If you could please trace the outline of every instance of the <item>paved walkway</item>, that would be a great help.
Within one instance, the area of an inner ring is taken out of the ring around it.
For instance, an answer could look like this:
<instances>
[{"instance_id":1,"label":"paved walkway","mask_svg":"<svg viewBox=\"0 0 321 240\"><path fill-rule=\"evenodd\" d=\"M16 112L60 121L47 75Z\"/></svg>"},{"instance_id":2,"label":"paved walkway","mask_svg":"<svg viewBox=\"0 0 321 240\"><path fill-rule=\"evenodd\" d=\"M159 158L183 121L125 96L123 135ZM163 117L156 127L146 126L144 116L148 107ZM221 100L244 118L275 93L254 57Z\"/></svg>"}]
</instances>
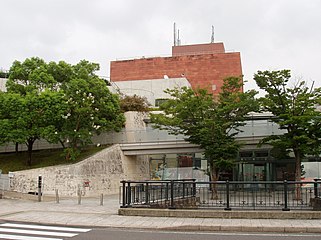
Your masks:
<instances>
[{"instance_id":1,"label":"paved walkway","mask_svg":"<svg viewBox=\"0 0 321 240\"><path fill-rule=\"evenodd\" d=\"M4 199L0 199L0 221L19 221L31 223L56 224L79 226L104 227L151 229L173 230L208 231L233 231L256 232L305 232L321 233L321 220L300 220L296 219L292 220L270 219L225 219L203 218L185 218L153 217L119 216L117 213L119 207L118 196L114 195L105 197L103 206L101 206L99 198L82 199L80 206L77 199L61 200L59 204L55 202L39 202L22 200Z\"/></svg>"}]
</instances>

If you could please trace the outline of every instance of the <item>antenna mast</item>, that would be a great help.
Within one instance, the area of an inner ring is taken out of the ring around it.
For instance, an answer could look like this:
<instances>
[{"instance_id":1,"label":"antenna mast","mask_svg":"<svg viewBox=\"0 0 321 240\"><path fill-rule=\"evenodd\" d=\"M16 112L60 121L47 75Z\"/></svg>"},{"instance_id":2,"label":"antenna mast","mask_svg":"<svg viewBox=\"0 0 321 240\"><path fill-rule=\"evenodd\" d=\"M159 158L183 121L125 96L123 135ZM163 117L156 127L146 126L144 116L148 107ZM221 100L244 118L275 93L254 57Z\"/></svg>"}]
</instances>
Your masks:
<instances>
[{"instance_id":1,"label":"antenna mast","mask_svg":"<svg viewBox=\"0 0 321 240\"><path fill-rule=\"evenodd\" d=\"M177 44L176 39L176 24L174 21L174 46L178 45Z\"/></svg>"},{"instance_id":2,"label":"antenna mast","mask_svg":"<svg viewBox=\"0 0 321 240\"><path fill-rule=\"evenodd\" d=\"M214 43L214 27L212 24L212 30L211 39L211 43Z\"/></svg>"},{"instance_id":3,"label":"antenna mast","mask_svg":"<svg viewBox=\"0 0 321 240\"><path fill-rule=\"evenodd\" d=\"M181 44L181 42L179 34L179 28L177 34L178 34L177 41L177 45L180 46Z\"/></svg>"}]
</instances>

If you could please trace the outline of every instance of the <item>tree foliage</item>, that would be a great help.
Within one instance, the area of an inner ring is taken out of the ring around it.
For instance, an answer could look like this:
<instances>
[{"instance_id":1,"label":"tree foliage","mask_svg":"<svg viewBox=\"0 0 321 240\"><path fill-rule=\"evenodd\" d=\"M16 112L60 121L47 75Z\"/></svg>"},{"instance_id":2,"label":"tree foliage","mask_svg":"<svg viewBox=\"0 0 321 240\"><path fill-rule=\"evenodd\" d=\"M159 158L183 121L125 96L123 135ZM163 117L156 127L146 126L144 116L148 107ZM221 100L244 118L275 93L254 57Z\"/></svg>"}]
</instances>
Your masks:
<instances>
[{"instance_id":1,"label":"tree foliage","mask_svg":"<svg viewBox=\"0 0 321 240\"><path fill-rule=\"evenodd\" d=\"M251 111L257 110L258 105L255 99L256 92L252 90L244 93L242 91L242 82L240 78L234 77L230 77L225 79L219 95L215 97L204 89L193 90L187 87L166 90L167 93L171 95L172 99L170 99L161 105L160 108L163 112L162 114L156 114L152 115L152 120L158 128L168 130L172 134L184 134L189 142L200 145L204 152L209 164L211 175L211 179L214 181L218 179L220 170L231 167L232 163L235 159L241 145L235 139L235 135L241 130L238 128L244 124L245 116Z\"/></svg>"},{"instance_id":2,"label":"tree foliage","mask_svg":"<svg viewBox=\"0 0 321 240\"><path fill-rule=\"evenodd\" d=\"M293 151L295 158L296 165L295 174L295 181L301 181L301 162L303 157L307 155L314 154L319 155L321 144L320 140L321 134L321 113L316 108L320 103L321 89L307 86L305 81L300 80L291 82L291 75L290 70L280 70L278 71L259 71L254 75L254 79L259 87L266 92L265 96L260 99L262 110L271 112L276 117L271 120L279 125L281 129L287 130L283 135L273 135L266 138L262 141L272 145L283 152Z\"/></svg>"},{"instance_id":3,"label":"tree foliage","mask_svg":"<svg viewBox=\"0 0 321 240\"><path fill-rule=\"evenodd\" d=\"M31 155L33 144L37 139L43 138L50 142L59 142L64 146L74 149L68 152L76 152L79 146L87 144L91 142L91 137L94 133L99 134L103 131L118 130L123 126L124 121L124 117L120 109L118 96L111 93L108 89L104 80L100 79L95 73L99 68L100 65L83 60L75 65L68 64L62 61L58 63L53 62L47 63L43 60L37 57L28 59L23 62L15 61L9 71L9 79L7 82L7 92L0 95L1 99L0 122L0 135L3 136L2 142L12 142L25 143L30 154L29 166L31 163Z\"/></svg>"},{"instance_id":4,"label":"tree foliage","mask_svg":"<svg viewBox=\"0 0 321 240\"><path fill-rule=\"evenodd\" d=\"M146 97L142 97L135 94L135 95L130 96L128 95L122 96L120 102L121 108L123 112L131 111L146 112L149 110L150 103L148 101Z\"/></svg>"}]
</instances>

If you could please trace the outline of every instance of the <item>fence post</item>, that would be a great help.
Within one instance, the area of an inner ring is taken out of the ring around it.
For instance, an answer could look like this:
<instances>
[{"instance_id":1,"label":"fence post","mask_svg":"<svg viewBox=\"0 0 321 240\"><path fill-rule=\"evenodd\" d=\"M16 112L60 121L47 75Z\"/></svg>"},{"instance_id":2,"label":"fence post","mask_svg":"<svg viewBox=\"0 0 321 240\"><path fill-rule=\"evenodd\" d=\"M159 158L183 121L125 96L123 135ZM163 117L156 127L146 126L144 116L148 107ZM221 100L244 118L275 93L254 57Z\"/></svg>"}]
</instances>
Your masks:
<instances>
[{"instance_id":1,"label":"fence post","mask_svg":"<svg viewBox=\"0 0 321 240\"><path fill-rule=\"evenodd\" d=\"M123 189L122 194L122 204L121 208L125 208L126 206L126 181L122 180L124 181L121 181L122 185L122 191Z\"/></svg>"},{"instance_id":2,"label":"fence post","mask_svg":"<svg viewBox=\"0 0 321 240\"><path fill-rule=\"evenodd\" d=\"M174 202L174 182L175 181L171 180L170 184L171 186L171 188L170 193L171 191L170 195L171 193L170 200L170 204L169 209L175 209Z\"/></svg>"},{"instance_id":3,"label":"fence post","mask_svg":"<svg viewBox=\"0 0 321 240\"><path fill-rule=\"evenodd\" d=\"M284 209L283 207L282 211L290 211L290 209L288 207L288 185L287 180L284 180Z\"/></svg>"},{"instance_id":4,"label":"fence post","mask_svg":"<svg viewBox=\"0 0 321 240\"><path fill-rule=\"evenodd\" d=\"M230 200L229 185L229 180L226 180L226 199L227 203L226 208L223 209L229 211L231 210L230 205Z\"/></svg>"},{"instance_id":5,"label":"fence post","mask_svg":"<svg viewBox=\"0 0 321 240\"><path fill-rule=\"evenodd\" d=\"M169 184L170 183L166 182L165 196L165 198L168 202L169 187Z\"/></svg>"},{"instance_id":6,"label":"fence post","mask_svg":"<svg viewBox=\"0 0 321 240\"><path fill-rule=\"evenodd\" d=\"M314 181L314 196L315 198L319 198L318 193L318 180L320 179L315 178Z\"/></svg>"},{"instance_id":7,"label":"fence post","mask_svg":"<svg viewBox=\"0 0 321 240\"><path fill-rule=\"evenodd\" d=\"M183 182L182 198L184 199L185 197L185 182Z\"/></svg>"},{"instance_id":8,"label":"fence post","mask_svg":"<svg viewBox=\"0 0 321 240\"><path fill-rule=\"evenodd\" d=\"M42 177L40 174L38 177L38 202L41 202L42 188Z\"/></svg>"},{"instance_id":9,"label":"fence post","mask_svg":"<svg viewBox=\"0 0 321 240\"><path fill-rule=\"evenodd\" d=\"M131 185L129 181L127 184L127 206L130 207L131 205Z\"/></svg>"},{"instance_id":10,"label":"fence post","mask_svg":"<svg viewBox=\"0 0 321 240\"><path fill-rule=\"evenodd\" d=\"M193 181L192 186L192 196L195 197L196 197L196 179L191 180Z\"/></svg>"},{"instance_id":11,"label":"fence post","mask_svg":"<svg viewBox=\"0 0 321 240\"><path fill-rule=\"evenodd\" d=\"M150 183L146 182L145 195L145 204L149 204L149 184Z\"/></svg>"}]
</instances>

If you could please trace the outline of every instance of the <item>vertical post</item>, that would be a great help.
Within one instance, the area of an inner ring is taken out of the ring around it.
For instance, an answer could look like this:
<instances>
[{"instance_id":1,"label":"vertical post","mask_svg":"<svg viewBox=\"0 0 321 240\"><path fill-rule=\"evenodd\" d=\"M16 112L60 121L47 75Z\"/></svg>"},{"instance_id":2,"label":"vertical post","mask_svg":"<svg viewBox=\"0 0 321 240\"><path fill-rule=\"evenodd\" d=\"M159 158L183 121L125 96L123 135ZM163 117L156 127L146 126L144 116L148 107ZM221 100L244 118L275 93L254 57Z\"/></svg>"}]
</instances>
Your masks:
<instances>
[{"instance_id":1,"label":"vertical post","mask_svg":"<svg viewBox=\"0 0 321 240\"><path fill-rule=\"evenodd\" d=\"M41 202L42 188L42 177L40 174L38 177L38 202Z\"/></svg>"},{"instance_id":2,"label":"vertical post","mask_svg":"<svg viewBox=\"0 0 321 240\"><path fill-rule=\"evenodd\" d=\"M81 203L81 196L82 192L79 186L78 191L78 205L82 204Z\"/></svg>"},{"instance_id":3,"label":"vertical post","mask_svg":"<svg viewBox=\"0 0 321 240\"><path fill-rule=\"evenodd\" d=\"M229 182L230 181L226 180L226 199L227 203L226 208L223 209L229 211L231 210L230 205L230 199L229 186Z\"/></svg>"},{"instance_id":4,"label":"vertical post","mask_svg":"<svg viewBox=\"0 0 321 240\"><path fill-rule=\"evenodd\" d=\"M183 200L185 197L185 182L183 180L183 185L182 196Z\"/></svg>"},{"instance_id":5,"label":"vertical post","mask_svg":"<svg viewBox=\"0 0 321 240\"><path fill-rule=\"evenodd\" d=\"M59 198L58 189L55 189L56 201L56 203L59 203Z\"/></svg>"},{"instance_id":6,"label":"vertical post","mask_svg":"<svg viewBox=\"0 0 321 240\"><path fill-rule=\"evenodd\" d=\"M125 208L126 206L126 181L122 180L124 181L121 181L122 185L122 204L121 208Z\"/></svg>"},{"instance_id":7,"label":"vertical post","mask_svg":"<svg viewBox=\"0 0 321 240\"><path fill-rule=\"evenodd\" d=\"M146 182L145 195L145 204L149 204L149 184L150 183Z\"/></svg>"},{"instance_id":8,"label":"vertical post","mask_svg":"<svg viewBox=\"0 0 321 240\"><path fill-rule=\"evenodd\" d=\"M288 207L288 185L287 180L284 180L284 209L283 207L282 211L290 211L290 209Z\"/></svg>"},{"instance_id":9,"label":"vertical post","mask_svg":"<svg viewBox=\"0 0 321 240\"><path fill-rule=\"evenodd\" d=\"M165 198L168 202L169 187L169 184L170 183L166 182L165 196Z\"/></svg>"},{"instance_id":10,"label":"vertical post","mask_svg":"<svg viewBox=\"0 0 321 240\"><path fill-rule=\"evenodd\" d=\"M318 193L318 179L316 179L318 178L314 179L314 196L315 198L319 198Z\"/></svg>"},{"instance_id":11,"label":"vertical post","mask_svg":"<svg viewBox=\"0 0 321 240\"><path fill-rule=\"evenodd\" d=\"M174 204L174 182L175 181L171 180L170 185L171 186L170 193L171 197L170 195L170 204L169 209L175 209Z\"/></svg>"},{"instance_id":12,"label":"vertical post","mask_svg":"<svg viewBox=\"0 0 321 240\"><path fill-rule=\"evenodd\" d=\"M196 179L193 179L192 193L192 196L195 197L196 197Z\"/></svg>"},{"instance_id":13,"label":"vertical post","mask_svg":"<svg viewBox=\"0 0 321 240\"><path fill-rule=\"evenodd\" d=\"M103 194L101 194L100 197L100 205L103 206Z\"/></svg>"},{"instance_id":14,"label":"vertical post","mask_svg":"<svg viewBox=\"0 0 321 240\"><path fill-rule=\"evenodd\" d=\"M129 181L127 184L127 205L130 206L131 204L131 185Z\"/></svg>"}]
</instances>

